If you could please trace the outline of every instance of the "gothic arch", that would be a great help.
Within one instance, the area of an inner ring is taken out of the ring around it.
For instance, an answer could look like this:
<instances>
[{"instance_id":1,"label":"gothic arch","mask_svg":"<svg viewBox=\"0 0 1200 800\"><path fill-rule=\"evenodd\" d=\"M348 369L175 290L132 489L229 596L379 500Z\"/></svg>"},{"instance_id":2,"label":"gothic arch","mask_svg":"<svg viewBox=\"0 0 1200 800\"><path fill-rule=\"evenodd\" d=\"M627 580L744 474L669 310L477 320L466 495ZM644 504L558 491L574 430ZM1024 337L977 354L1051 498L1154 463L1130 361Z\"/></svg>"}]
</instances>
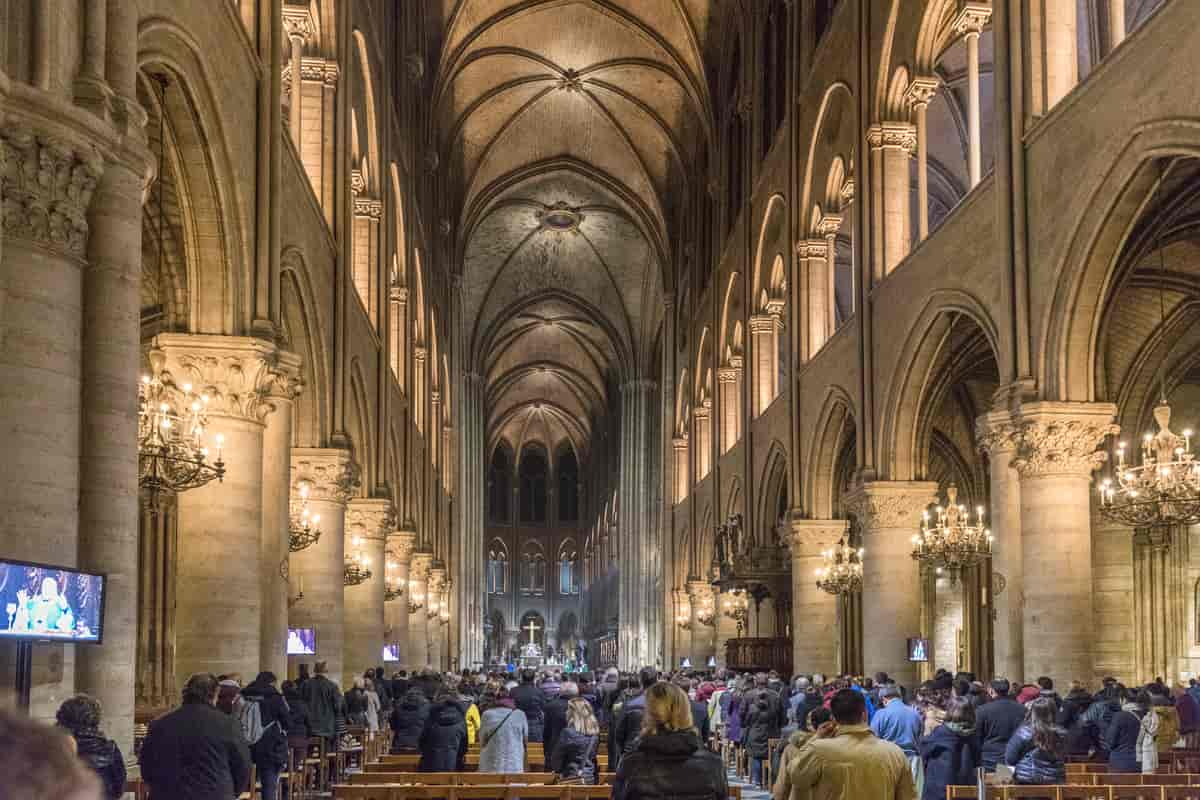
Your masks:
<instances>
[{"instance_id":1,"label":"gothic arch","mask_svg":"<svg viewBox=\"0 0 1200 800\"><path fill-rule=\"evenodd\" d=\"M755 253L753 278L751 286L752 307L755 313L761 313L765 311L760 300L768 291L768 287L764 285L764 275L768 263L773 264L776 256L788 253L787 228L787 204L783 194L774 194L768 200L759 231Z\"/></svg>"},{"instance_id":2,"label":"gothic arch","mask_svg":"<svg viewBox=\"0 0 1200 800\"><path fill-rule=\"evenodd\" d=\"M753 528L747 527L748 531L759 546L775 541L774 529L780 518L780 505L787 506L792 505L792 499L787 497L789 464L786 448L779 440L773 440L768 448L761 479L757 484L761 487L755 517L752 521Z\"/></svg>"},{"instance_id":3,"label":"gothic arch","mask_svg":"<svg viewBox=\"0 0 1200 800\"><path fill-rule=\"evenodd\" d=\"M374 443L372 438L374 427L371 417L371 407L361 364L356 356L350 363L350 385L351 401L348 408L347 428L351 438L354 460L360 471L360 486L361 496L366 497L376 484L376 465L374 457Z\"/></svg>"},{"instance_id":4,"label":"gothic arch","mask_svg":"<svg viewBox=\"0 0 1200 800\"><path fill-rule=\"evenodd\" d=\"M855 116L853 112L854 95L848 84L838 80L827 88L822 98L807 151L803 187L799 209L808 209L827 200L820 194L824 187L814 186L814 176L827 175L835 159L853 163L855 150L854 139L843 141L845 134L844 128L849 124L852 137ZM827 131L828 124L841 122L836 129ZM806 229L806 235L816 235L814 230Z\"/></svg>"},{"instance_id":5,"label":"gothic arch","mask_svg":"<svg viewBox=\"0 0 1200 800\"><path fill-rule=\"evenodd\" d=\"M813 519L832 519L834 513L836 486L835 466L847 437L853 437L856 426L856 414L850 394L840 386L830 385L827 390L807 452L804 487L803 508Z\"/></svg>"},{"instance_id":6,"label":"gothic arch","mask_svg":"<svg viewBox=\"0 0 1200 800\"><path fill-rule=\"evenodd\" d=\"M281 258L280 301L286 348L301 357L304 380L304 389L293 403L292 445L299 447L322 447L328 442L328 422L333 390L327 372L327 349L323 333L326 329L321 320L321 310L315 299L307 264L300 250L290 246L284 248Z\"/></svg>"}]
</instances>

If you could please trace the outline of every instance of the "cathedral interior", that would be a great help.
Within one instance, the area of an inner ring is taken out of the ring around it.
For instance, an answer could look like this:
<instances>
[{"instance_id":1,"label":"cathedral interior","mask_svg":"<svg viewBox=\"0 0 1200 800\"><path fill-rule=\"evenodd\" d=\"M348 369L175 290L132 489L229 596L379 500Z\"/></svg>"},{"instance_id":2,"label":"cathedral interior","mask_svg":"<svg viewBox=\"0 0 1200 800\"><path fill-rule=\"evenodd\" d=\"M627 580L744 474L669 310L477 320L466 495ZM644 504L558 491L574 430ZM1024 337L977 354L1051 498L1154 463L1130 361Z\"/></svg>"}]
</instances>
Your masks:
<instances>
[{"instance_id":1,"label":"cathedral interior","mask_svg":"<svg viewBox=\"0 0 1200 800\"><path fill-rule=\"evenodd\" d=\"M174 704L192 672L289 675L319 659L343 685L366 667L461 669L521 661L631 670L647 665L889 675L910 684L941 668L1030 680L1183 679L1200 673L1200 488L1189 426L1200 424L1200 88L1200 2L1180 0L83 0L49 11L45 0L0 0L0 489L0 564L8 628L103 625L99 643L47 635L29 649L0 634L0 671L9 686L31 658L30 713L44 719L77 690L101 698L111 735L128 742L136 723ZM102 602L82 581L103 575Z\"/></svg>"}]
</instances>

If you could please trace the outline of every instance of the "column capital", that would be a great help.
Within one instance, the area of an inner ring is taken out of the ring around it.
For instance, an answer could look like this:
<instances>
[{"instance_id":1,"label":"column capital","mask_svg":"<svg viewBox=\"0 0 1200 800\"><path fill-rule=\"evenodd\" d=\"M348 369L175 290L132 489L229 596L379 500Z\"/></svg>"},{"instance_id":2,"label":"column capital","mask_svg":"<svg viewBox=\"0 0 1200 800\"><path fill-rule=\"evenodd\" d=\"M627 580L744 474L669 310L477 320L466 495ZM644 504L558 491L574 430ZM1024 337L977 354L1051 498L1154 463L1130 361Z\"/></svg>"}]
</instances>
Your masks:
<instances>
[{"instance_id":1,"label":"column capital","mask_svg":"<svg viewBox=\"0 0 1200 800\"><path fill-rule=\"evenodd\" d=\"M432 566L429 571L429 587L431 592L440 590L445 585L447 578L447 571L444 566Z\"/></svg>"},{"instance_id":2,"label":"column capital","mask_svg":"<svg viewBox=\"0 0 1200 800\"><path fill-rule=\"evenodd\" d=\"M976 421L976 438L979 449L991 456L1003 453L1012 454L1016 450L1020 439L1018 426L1009 412L1002 410L995 410L979 416Z\"/></svg>"},{"instance_id":3,"label":"column capital","mask_svg":"<svg viewBox=\"0 0 1200 800\"><path fill-rule=\"evenodd\" d=\"M959 11L951 25L951 29L959 36L972 35L978 36L991 18L992 9L989 3L983 2L973 2L968 0L965 2L961 2Z\"/></svg>"},{"instance_id":4,"label":"column capital","mask_svg":"<svg viewBox=\"0 0 1200 800\"><path fill-rule=\"evenodd\" d=\"M748 321L751 334L772 333L779 328L781 321L777 315L771 314L755 314L750 317ZM825 248L825 243L823 240L820 245Z\"/></svg>"},{"instance_id":5,"label":"column capital","mask_svg":"<svg viewBox=\"0 0 1200 800\"><path fill-rule=\"evenodd\" d=\"M912 79L904 94L905 103L910 107L927 106L935 96L940 85L938 78L934 77L917 77Z\"/></svg>"},{"instance_id":6,"label":"column capital","mask_svg":"<svg viewBox=\"0 0 1200 800\"><path fill-rule=\"evenodd\" d=\"M1119 433L1120 428L1112 422L1118 407L1108 403L1081 403L1038 401L1021 405L1015 416L1020 438L1013 464L1022 478L1047 476L1051 475L1089 477L1094 469L1106 460L1107 454L1097 448L1107 436Z\"/></svg>"},{"instance_id":7,"label":"column capital","mask_svg":"<svg viewBox=\"0 0 1200 800\"><path fill-rule=\"evenodd\" d=\"M356 217L361 217L376 221L382 220L382 203L377 199L359 195L354 198L354 213Z\"/></svg>"},{"instance_id":8,"label":"column capital","mask_svg":"<svg viewBox=\"0 0 1200 800\"><path fill-rule=\"evenodd\" d=\"M828 243L826 239L822 238L814 239L801 239L796 242L794 249L796 256L801 259L823 259L827 258L828 250Z\"/></svg>"},{"instance_id":9,"label":"column capital","mask_svg":"<svg viewBox=\"0 0 1200 800\"><path fill-rule=\"evenodd\" d=\"M693 409L693 416L698 420L706 420L710 417L711 401L706 399L705 403Z\"/></svg>"},{"instance_id":10,"label":"column capital","mask_svg":"<svg viewBox=\"0 0 1200 800\"><path fill-rule=\"evenodd\" d=\"M395 530L387 534L387 549L398 562L404 564L408 563L412 556L416 541L416 532L406 530Z\"/></svg>"},{"instance_id":11,"label":"column capital","mask_svg":"<svg viewBox=\"0 0 1200 800\"><path fill-rule=\"evenodd\" d=\"M292 488L294 496L299 497L299 483L303 481L309 483L309 501L325 501L345 506L359 482L357 473L348 450L336 448L293 448L291 452Z\"/></svg>"},{"instance_id":12,"label":"column capital","mask_svg":"<svg viewBox=\"0 0 1200 800\"><path fill-rule=\"evenodd\" d=\"M902 528L916 532L921 520L922 512L931 504L938 500L938 486L936 482L920 481L873 481L855 486L844 500L848 510L860 520L864 534L882 530Z\"/></svg>"},{"instance_id":13,"label":"column capital","mask_svg":"<svg viewBox=\"0 0 1200 800\"><path fill-rule=\"evenodd\" d=\"M426 360L427 352L426 348L422 345L417 345L413 347L413 356L414 360L417 364L421 364Z\"/></svg>"},{"instance_id":14,"label":"column capital","mask_svg":"<svg viewBox=\"0 0 1200 800\"><path fill-rule=\"evenodd\" d=\"M417 551L412 554L410 564L410 579L418 581L424 581L428 580L433 560L433 553L426 551Z\"/></svg>"},{"instance_id":15,"label":"column capital","mask_svg":"<svg viewBox=\"0 0 1200 800\"><path fill-rule=\"evenodd\" d=\"M360 169L352 169L350 176L350 184L352 193L357 196L365 190L366 186L365 179Z\"/></svg>"},{"instance_id":16,"label":"column capital","mask_svg":"<svg viewBox=\"0 0 1200 800\"><path fill-rule=\"evenodd\" d=\"M731 384L736 383L740 376L741 368L730 365L719 368L717 372L718 383L725 384Z\"/></svg>"},{"instance_id":17,"label":"column capital","mask_svg":"<svg viewBox=\"0 0 1200 800\"><path fill-rule=\"evenodd\" d=\"M789 530L788 544L793 558L816 557L837 543L849 530L849 520L804 519L792 517L785 523Z\"/></svg>"},{"instance_id":18,"label":"column capital","mask_svg":"<svg viewBox=\"0 0 1200 800\"><path fill-rule=\"evenodd\" d=\"M868 145L873 149L896 149L911 153L916 149L916 133L915 126L909 122L893 121L885 121L871 125L868 129L867 134Z\"/></svg>"},{"instance_id":19,"label":"column capital","mask_svg":"<svg viewBox=\"0 0 1200 800\"><path fill-rule=\"evenodd\" d=\"M824 237L835 236L839 231L843 223L843 215L834 213L825 213L818 222L815 229L817 234Z\"/></svg>"},{"instance_id":20,"label":"column capital","mask_svg":"<svg viewBox=\"0 0 1200 800\"><path fill-rule=\"evenodd\" d=\"M92 196L103 172L103 160L95 147L77 146L64 140L39 133L13 119L8 129L0 133L0 187L3 191L3 203L0 207L0 229L6 237L18 239L62 255L81 260L86 257L89 228L86 217Z\"/></svg>"},{"instance_id":21,"label":"column capital","mask_svg":"<svg viewBox=\"0 0 1200 800\"><path fill-rule=\"evenodd\" d=\"M840 208L845 208L854 200L855 194L855 180L853 176L848 176L845 180L839 192L840 204Z\"/></svg>"},{"instance_id":22,"label":"column capital","mask_svg":"<svg viewBox=\"0 0 1200 800\"><path fill-rule=\"evenodd\" d=\"M687 449L688 445L688 439L685 435L681 437L675 437L672 441L674 450L679 451L683 451Z\"/></svg>"},{"instance_id":23,"label":"column capital","mask_svg":"<svg viewBox=\"0 0 1200 800\"><path fill-rule=\"evenodd\" d=\"M312 39L315 35L315 29L307 4L303 5L284 3L282 10L282 23L285 34L290 38L298 38L306 40Z\"/></svg>"},{"instance_id":24,"label":"column capital","mask_svg":"<svg viewBox=\"0 0 1200 800\"><path fill-rule=\"evenodd\" d=\"M406 304L408 300L409 291L407 287L394 282L389 289L389 298L394 302L402 304Z\"/></svg>"},{"instance_id":25,"label":"column capital","mask_svg":"<svg viewBox=\"0 0 1200 800\"><path fill-rule=\"evenodd\" d=\"M374 540L385 540L388 532L395 524L395 515L393 506L390 500L377 498L355 498L348 501L345 522L346 533Z\"/></svg>"},{"instance_id":26,"label":"column capital","mask_svg":"<svg viewBox=\"0 0 1200 800\"><path fill-rule=\"evenodd\" d=\"M300 361L297 356L277 350L275 344L259 338L200 334L161 333L152 340L151 362L156 370L161 370L163 382L171 387L191 383L194 391L209 398L208 408L211 415L240 418L261 424L275 408L270 398L292 399L298 394L301 384L299 376Z\"/></svg>"}]
</instances>

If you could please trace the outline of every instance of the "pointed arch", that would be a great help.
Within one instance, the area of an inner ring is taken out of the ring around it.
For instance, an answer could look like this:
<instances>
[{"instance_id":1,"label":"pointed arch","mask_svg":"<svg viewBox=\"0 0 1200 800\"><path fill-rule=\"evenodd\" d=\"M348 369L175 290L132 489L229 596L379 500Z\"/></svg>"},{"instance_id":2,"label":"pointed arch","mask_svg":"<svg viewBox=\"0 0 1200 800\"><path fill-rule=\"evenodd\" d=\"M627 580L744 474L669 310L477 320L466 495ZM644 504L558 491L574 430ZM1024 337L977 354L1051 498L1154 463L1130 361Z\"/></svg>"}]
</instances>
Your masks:
<instances>
[{"instance_id":1,"label":"pointed arch","mask_svg":"<svg viewBox=\"0 0 1200 800\"><path fill-rule=\"evenodd\" d=\"M837 471L837 463L848 437L853 437L856 424L854 407L849 392L837 385L832 385L827 388L807 450L808 456L805 466L804 494L802 508L813 519L832 519L834 514Z\"/></svg>"}]
</instances>

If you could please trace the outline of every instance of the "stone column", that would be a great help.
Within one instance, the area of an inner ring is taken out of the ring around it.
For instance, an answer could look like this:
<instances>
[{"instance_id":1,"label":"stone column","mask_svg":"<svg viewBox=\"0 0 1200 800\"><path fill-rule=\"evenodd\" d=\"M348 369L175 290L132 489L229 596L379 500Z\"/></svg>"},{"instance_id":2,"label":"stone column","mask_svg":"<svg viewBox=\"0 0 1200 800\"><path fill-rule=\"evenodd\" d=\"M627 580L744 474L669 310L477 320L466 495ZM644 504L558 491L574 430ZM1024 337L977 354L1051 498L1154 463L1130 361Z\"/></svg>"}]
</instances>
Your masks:
<instances>
[{"instance_id":1,"label":"stone column","mask_svg":"<svg viewBox=\"0 0 1200 800\"><path fill-rule=\"evenodd\" d=\"M345 540L346 556L351 557L361 554L371 575L363 584L343 587L344 616L344 653L343 672L346 686L351 685L354 677L381 663L385 624L384 617L384 599L386 562L385 547L387 534L395 525L391 500L371 498L354 498L348 502L345 518Z\"/></svg>"},{"instance_id":2,"label":"stone column","mask_svg":"<svg viewBox=\"0 0 1200 800\"><path fill-rule=\"evenodd\" d=\"M867 140L872 152L872 160L878 164L877 203L879 217L876 221L876 230L880 232L880 249L877 254L881 261L876 268L876 278L883 278L908 256L911 246L909 158L916 145L916 134L913 124L890 121L872 125L867 134Z\"/></svg>"},{"instance_id":3,"label":"stone column","mask_svg":"<svg viewBox=\"0 0 1200 800\"><path fill-rule=\"evenodd\" d=\"M800 319L806 320L801 326L800 337L803 359L808 360L821 348L827 339L826 320L828 313L826 306L828 295L827 285L828 271L828 247L825 238L804 239L796 244L795 251L800 262L803 279L801 294L804 304Z\"/></svg>"},{"instance_id":4,"label":"stone column","mask_svg":"<svg viewBox=\"0 0 1200 800\"><path fill-rule=\"evenodd\" d=\"M406 665L409 670L420 670L431 665L428 643L428 622L427 611L429 600L429 579L433 556L429 551L414 552L410 563L409 602L410 615L408 623L410 644L405 655L407 659ZM413 610L413 606L420 603L420 608Z\"/></svg>"},{"instance_id":5,"label":"stone column","mask_svg":"<svg viewBox=\"0 0 1200 800\"><path fill-rule=\"evenodd\" d=\"M313 34L308 6L285 4L283 8L283 29L290 42L290 79L288 88L290 101L289 116L289 132L297 151L301 153L302 95L303 78L302 71L302 57L305 40Z\"/></svg>"},{"instance_id":6,"label":"stone column","mask_svg":"<svg viewBox=\"0 0 1200 800\"><path fill-rule=\"evenodd\" d=\"M939 84L936 78L920 77L913 79L906 92L905 100L912 110L915 120L918 195L917 199L918 221L918 240L922 241L928 237L929 231L928 150L928 135L927 112L928 105L936 95ZM977 181L973 180L972 185Z\"/></svg>"},{"instance_id":7,"label":"stone column","mask_svg":"<svg viewBox=\"0 0 1200 800\"><path fill-rule=\"evenodd\" d=\"M1108 17L1109 51L1115 50L1126 37L1125 0L1108 0Z\"/></svg>"},{"instance_id":8,"label":"stone column","mask_svg":"<svg viewBox=\"0 0 1200 800\"><path fill-rule=\"evenodd\" d=\"M773 340L776 334L776 319L768 314L757 314L750 317L749 324L752 351L755 367L752 373L755 403L754 415L760 414L770 405L774 398L774 374L777 370L777 364L772 361L775 351Z\"/></svg>"},{"instance_id":9,"label":"stone column","mask_svg":"<svg viewBox=\"0 0 1200 800\"><path fill-rule=\"evenodd\" d=\"M618 657L621 669L634 670L646 665L660 664L663 653L662 645L664 600L662 555L659 531L651 507L652 481L650 431L657 406L651 401L657 386L652 380L634 379L621 385L620 459L616 553L619 565L618 581L619 627Z\"/></svg>"},{"instance_id":10,"label":"stone column","mask_svg":"<svg viewBox=\"0 0 1200 800\"><path fill-rule=\"evenodd\" d=\"M287 675L286 647L288 623L289 528L290 518L292 416L293 402L300 389L300 358L292 353L279 352L275 378L264 387L268 393L266 401L273 410L266 419L263 455L261 557L263 566L262 601L262 627L260 647L260 669L273 671L278 676Z\"/></svg>"},{"instance_id":11,"label":"stone column","mask_svg":"<svg viewBox=\"0 0 1200 800\"><path fill-rule=\"evenodd\" d=\"M702 580L690 580L687 585L690 611L691 637L690 658L695 669L704 669L709 657L715 655L714 634L715 630L712 625L704 623L701 618L704 612L711 612L709 622L715 622L717 612L714 588L710 583Z\"/></svg>"},{"instance_id":12,"label":"stone column","mask_svg":"<svg viewBox=\"0 0 1200 800\"><path fill-rule=\"evenodd\" d=\"M1091 680L1094 667L1092 647L1094 637L1090 495L1090 474L1106 457L1096 449L1106 436L1119 430L1111 423L1117 408L1112 404L1047 402L1023 403L1015 417L1021 437L1013 464L1020 476L1024 611L1024 678L1029 679L1047 675L1064 685L1071 680Z\"/></svg>"},{"instance_id":13,"label":"stone column","mask_svg":"<svg viewBox=\"0 0 1200 800\"><path fill-rule=\"evenodd\" d=\"M429 586L426 605L426 613L429 648L429 661L434 670L441 670L445 668L444 660L445 650L444 643L445 631L440 618L441 603L444 602L444 592L446 584L446 571L443 562L439 561L430 569Z\"/></svg>"},{"instance_id":14,"label":"stone column","mask_svg":"<svg viewBox=\"0 0 1200 800\"><path fill-rule=\"evenodd\" d=\"M840 214L826 213L817 225L817 233L823 237L826 243L825 274L825 298L824 305L825 341L832 337L837 328L836 279L837 268L836 255L836 237L843 223L843 218Z\"/></svg>"},{"instance_id":15,"label":"stone column","mask_svg":"<svg viewBox=\"0 0 1200 800\"><path fill-rule=\"evenodd\" d=\"M697 481L702 480L707 477L711 470L711 400L706 397L702 404L693 410L695 424L697 447Z\"/></svg>"},{"instance_id":16,"label":"stone column","mask_svg":"<svg viewBox=\"0 0 1200 800\"><path fill-rule=\"evenodd\" d=\"M863 619L863 660L867 672L883 670L906 686L914 686L917 679L916 668L907 660L906 639L921 635L921 590L918 567L911 557L911 538L919 529L922 512L937 499L937 484L932 482L891 482L877 481L859 485L846 499L846 506L859 520L863 533L864 546Z\"/></svg>"},{"instance_id":17,"label":"stone column","mask_svg":"<svg viewBox=\"0 0 1200 800\"><path fill-rule=\"evenodd\" d=\"M293 601L289 611L289 627L314 628L316 639L316 656L289 656L289 673L294 674L293 665L321 660L327 663L329 676L342 676L344 645L344 533L347 502L357 483L356 472L347 450L335 448L294 448L291 453L293 502L299 505L299 484L305 481L309 487L309 508L311 514L321 516L317 526L321 533L319 540L309 548L290 555L293 595L304 595Z\"/></svg>"},{"instance_id":18,"label":"stone column","mask_svg":"<svg viewBox=\"0 0 1200 800\"><path fill-rule=\"evenodd\" d=\"M982 31L992 15L990 4L978 2L965 3L954 22L954 31L965 38L967 47L968 99L967 119L968 133L968 170L971 187L978 185L982 175L980 85L979 71L980 67L979 42Z\"/></svg>"},{"instance_id":19,"label":"stone column","mask_svg":"<svg viewBox=\"0 0 1200 800\"><path fill-rule=\"evenodd\" d=\"M388 577L392 586L401 590L401 595L385 604L386 642L398 645L399 663L391 666L398 668L407 661L407 651L410 647L409 634L409 614L407 609L410 596L409 584L412 553L416 539L416 532L408 530L397 530L387 536L387 553L394 566Z\"/></svg>"},{"instance_id":20,"label":"stone column","mask_svg":"<svg viewBox=\"0 0 1200 800\"><path fill-rule=\"evenodd\" d=\"M793 519L789 521L791 531L790 544L792 563L792 608L793 670L803 672L819 672L826 675L837 674L839 641L838 598L816 587L816 571L824 565L823 552L834 546L848 532L848 522L844 520L825 520Z\"/></svg>"},{"instance_id":21,"label":"stone column","mask_svg":"<svg viewBox=\"0 0 1200 800\"><path fill-rule=\"evenodd\" d=\"M1018 475L1012 464L1018 442L1017 429L1007 411L997 411L981 416L977 421L977 440L989 459L990 503L989 524L994 536L992 558L992 602L996 615L993 631L994 665L995 674L1015 681L1024 678L1023 634L1023 570L1020 484Z\"/></svg>"},{"instance_id":22,"label":"stone column","mask_svg":"<svg viewBox=\"0 0 1200 800\"><path fill-rule=\"evenodd\" d=\"M690 482L688 458L688 439L685 435L673 439L673 451L675 459L674 471L675 487L674 503L678 503L687 497L690 487Z\"/></svg>"},{"instance_id":23,"label":"stone column","mask_svg":"<svg viewBox=\"0 0 1200 800\"><path fill-rule=\"evenodd\" d=\"M0 230L0 416L7 424L0 470L4 511L0 532L6 557L75 566L80 518L80 472L102 467L97 460L81 462L81 324L84 320L83 283L99 276L82 276L88 255L112 256L112 248L129 242L96 243L89 253L87 212L104 165L89 145L61 142L7 118L0 132L0 201L3 205L3 226ZM31 714L51 722L58 704L73 692L74 648L59 644L35 647ZM127 471L131 454L108 461L112 471L98 491L117 501L108 520L94 516L98 535L124 553L136 531L136 489L122 485L121 473ZM95 399L96 423L113 425L87 434L88 444L111 435L129 449L136 437L127 415L136 402L131 375L113 385L109 371L119 365L107 358L93 373L117 394L108 400ZM117 572L116 642L111 642L113 657L131 667L132 632L126 635L122 622L132 623L132 572L137 557L131 554L125 562L110 564ZM0 644L0 674L11 675L15 647ZM118 726L128 727L132 697L117 702ZM120 176L106 185L119 203L126 188ZM124 259L114 260L111 281L124 276ZM120 350L127 337L121 334L113 344L118 361L126 360ZM114 217L114 233L121 236L124 222ZM128 307L119 295L116 315ZM101 344L93 339L83 345L91 351ZM132 292L137 293L138 273L134 271ZM100 453L82 448L85 459ZM128 516L120 506L129 503Z\"/></svg>"},{"instance_id":24,"label":"stone column","mask_svg":"<svg viewBox=\"0 0 1200 800\"><path fill-rule=\"evenodd\" d=\"M1049 111L1074 88L1078 81L1077 42L1077 0L1043 0L1043 47L1046 105L1042 113Z\"/></svg>"},{"instance_id":25,"label":"stone column","mask_svg":"<svg viewBox=\"0 0 1200 800\"><path fill-rule=\"evenodd\" d=\"M248 681L259 670L262 644L262 586L278 569L278 564L265 565L262 560L264 428L273 406L267 401L272 383L288 380L273 343L258 338L164 333L154 338L154 347L166 359L162 379L169 387L190 383L198 394L209 396L210 436L224 436L225 479L179 494L179 556L177 564L177 683L182 686L194 672L239 673Z\"/></svg>"}]
</instances>

